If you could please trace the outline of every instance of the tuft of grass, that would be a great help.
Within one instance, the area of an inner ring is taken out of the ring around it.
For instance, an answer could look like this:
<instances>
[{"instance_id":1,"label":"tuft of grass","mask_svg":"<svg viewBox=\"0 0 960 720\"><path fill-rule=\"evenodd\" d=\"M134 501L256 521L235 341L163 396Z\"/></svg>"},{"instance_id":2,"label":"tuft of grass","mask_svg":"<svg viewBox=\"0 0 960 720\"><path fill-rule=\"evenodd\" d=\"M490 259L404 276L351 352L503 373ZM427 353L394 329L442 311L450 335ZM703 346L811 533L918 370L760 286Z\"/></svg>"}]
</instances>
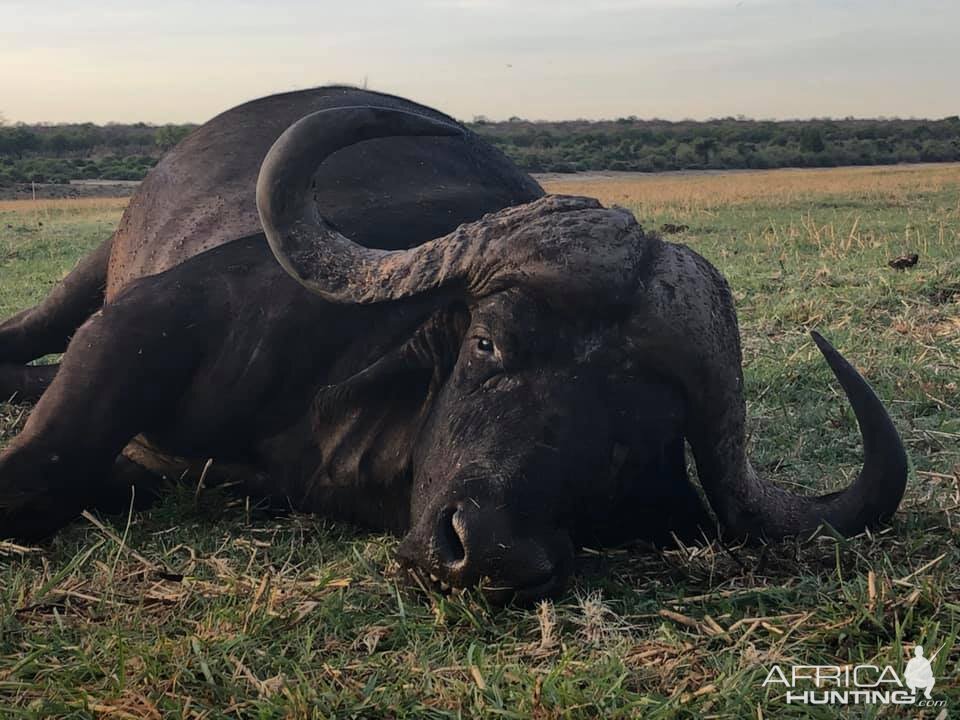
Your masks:
<instances>
[{"instance_id":1,"label":"tuft of grass","mask_svg":"<svg viewBox=\"0 0 960 720\"><path fill-rule=\"evenodd\" d=\"M681 546L656 553L633 548L582 551L574 584L564 596L531 609L492 610L473 592L446 598L401 583L392 558L396 539L305 516L273 518L213 489L172 488L152 510L107 518L85 517L40 549L0 543L0 704L7 718L397 717L617 717L688 718L836 717L836 709L785 705L782 691L760 687L771 664L889 664L901 672L914 643L937 649L935 697L957 703L960 601L960 393L960 166L597 179L551 182L548 189L594 195L633 208L645 226L688 225L670 239L690 244L724 271L736 295L743 340L753 462L768 478L800 490L821 491L851 482L862 458L855 420L806 332L818 328L865 374L888 406L911 454L912 474L904 504L889 528L850 539L799 539L766 547ZM38 300L80 255L106 237L120 216L120 205L0 205L0 314L7 315ZM0 446L21 427L28 407L0 406ZM909 251L921 255L917 267L898 273L885 263ZM915 709L910 717L939 718L940 709ZM861 708L852 714L868 718L892 713Z\"/></svg>"}]
</instances>

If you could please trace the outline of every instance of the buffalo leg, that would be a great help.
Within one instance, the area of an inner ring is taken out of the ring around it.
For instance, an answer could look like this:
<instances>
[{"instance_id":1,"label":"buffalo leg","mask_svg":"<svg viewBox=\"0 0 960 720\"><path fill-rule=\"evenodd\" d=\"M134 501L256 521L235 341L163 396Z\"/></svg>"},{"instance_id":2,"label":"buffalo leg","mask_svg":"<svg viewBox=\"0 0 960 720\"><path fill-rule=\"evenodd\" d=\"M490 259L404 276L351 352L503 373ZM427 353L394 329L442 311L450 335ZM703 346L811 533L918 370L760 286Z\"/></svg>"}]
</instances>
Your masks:
<instances>
[{"instance_id":1,"label":"buffalo leg","mask_svg":"<svg viewBox=\"0 0 960 720\"><path fill-rule=\"evenodd\" d=\"M58 371L60 365L10 365L0 364L0 401L33 402L38 399L52 382Z\"/></svg>"},{"instance_id":2,"label":"buffalo leg","mask_svg":"<svg viewBox=\"0 0 960 720\"><path fill-rule=\"evenodd\" d=\"M0 457L0 536L32 540L50 535L102 496L118 453L134 435L162 425L173 413L197 366L203 340L195 335L205 329L186 321L177 307L164 306L148 283L92 317L76 333L49 388L40 399L25 426Z\"/></svg>"},{"instance_id":3,"label":"buffalo leg","mask_svg":"<svg viewBox=\"0 0 960 720\"><path fill-rule=\"evenodd\" d=\"M103 304L107 270L113 240L108 240L80 261L76 268L65 277L39 305L23 311L0 324L0 363L25 363L48 354L63 352L74 332Z\"/></svg>"}]
</instances>

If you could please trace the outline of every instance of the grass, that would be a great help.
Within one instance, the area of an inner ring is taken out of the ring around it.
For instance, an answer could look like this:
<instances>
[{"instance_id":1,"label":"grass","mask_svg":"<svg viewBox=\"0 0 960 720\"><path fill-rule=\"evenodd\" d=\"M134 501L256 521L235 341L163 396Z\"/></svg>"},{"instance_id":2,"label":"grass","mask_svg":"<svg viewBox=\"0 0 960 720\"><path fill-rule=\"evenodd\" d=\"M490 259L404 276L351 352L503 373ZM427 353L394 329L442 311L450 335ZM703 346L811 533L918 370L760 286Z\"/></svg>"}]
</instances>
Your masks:
<instances>
[{"instance_id":1,"label":"grass","mask_svg":"<svg viewBox=\"0 0 960 720\"><path fill-rule=\"evenodd\" d=\"M752 458L766 476L786 485L822 490L849 483L859 467L861 449L853 417L806 333L819 328L859 367L886 401L911 455L912 471L906 498L891 527L848 540L804 539L763 548L679 547L656 553L631 548L583 551L576 580L564 598L529 609L492 610L473 592L446 599L408 586L396 577L391 554L397 540L306 516L272 518L216 491L175 488L150 512L80 520L42 549L0 544L0 704L4 717L140 718L293 717L836 717L837 708L785 705L782 690L760 686L772 664L891 664L900 672L915 642L936 650L934 697L956 708L960 625L960 392L960 166L560 180L550 190L594 195L633 208L646 227L689 226L673 238L696 247L725 273L736 293L744 347ZM119 203L0 204L0 314L7 315L38 300L81 254L107 236L121 213ZM27 408L0 405L0 444L14 435ZM852 717L907 717L906 710L877 706L849 710ZM917 267L898 273L886 261L910 251L921 255ZM911 708L909 717L943 718L943 708Z\"/></svg>"}]
</instances>

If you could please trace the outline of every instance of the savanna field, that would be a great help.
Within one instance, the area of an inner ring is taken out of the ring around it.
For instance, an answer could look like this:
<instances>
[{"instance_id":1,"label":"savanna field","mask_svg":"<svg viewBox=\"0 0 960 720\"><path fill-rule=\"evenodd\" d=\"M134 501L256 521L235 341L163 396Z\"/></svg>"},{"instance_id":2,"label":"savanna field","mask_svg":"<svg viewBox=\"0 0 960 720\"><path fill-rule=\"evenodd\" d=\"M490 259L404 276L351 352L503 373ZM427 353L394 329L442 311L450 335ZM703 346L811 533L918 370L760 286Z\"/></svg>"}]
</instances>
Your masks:
<instances>
[{"instance_id":1,"label":"savanna field","mask_svg":"<svg viewBox=\"0 0 960 720\"><path fill-rule=\"evenodd\" d=\"M645 228L696 248L727 276L737 301L744 354L751 459L766 477L797 489L822 492L853 481L862 452L853 414L807 333L817 328L860 369L886 403L905 441L912 465L907 494L891 526L849 540L825 536L762 547L681 546L659 551L640 548L583 549L573 585L560 599L531 608L491 609L475 592L447 598L410 585L391 560L396 539L307 516L277 517L222 489L173 486L150 511L82 518L41 548L0 542L0 718L304 718L607 717L694 718L877 717L947 718L960 711L960 268L960 164L875 168L668 175L559 176L543 181L551 192L591 195L632 209ZM126 199L0 201L0 318L38 302L80 257L112 233ZM901 671L916 642L933 654L936 708L861 707L848 709L786 705L782 686L761 687L771 665L890 665ZM22 427L30 407L0 403L0 447ZM898 272L887 262L916 252L917 266Z\"/></svg>"}]
</instances>

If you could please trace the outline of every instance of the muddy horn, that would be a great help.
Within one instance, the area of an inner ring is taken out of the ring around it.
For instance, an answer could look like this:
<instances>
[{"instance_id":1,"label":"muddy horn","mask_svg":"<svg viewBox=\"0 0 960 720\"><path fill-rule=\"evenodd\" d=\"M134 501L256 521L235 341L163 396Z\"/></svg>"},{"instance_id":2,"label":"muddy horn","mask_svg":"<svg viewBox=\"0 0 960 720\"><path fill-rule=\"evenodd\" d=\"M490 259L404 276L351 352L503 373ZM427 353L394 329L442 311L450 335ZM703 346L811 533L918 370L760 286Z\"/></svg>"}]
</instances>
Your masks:
<instances>
[{"instance_id":1,"label":"muddy horn","mask_svg":"<svg viewBox=\"0 0 960 720\"><path fill-rule=\"evenodd\" d=\"M461 295L480 296L519 280L550 292L562 287L567 296L606 297L612 292L626 296L633 288L632 280L641 261L642 232L630 213L603 209L594 198L550 196L491 215L408 250L388 251L364 247L339 232L326 220L312 197L311 181L316 168L334 152L356 143L380 137L415 136L457 136L466 132L458 126L408 112L384 108L356 107L319 111L296 122L280 136L262 163L257 186L257 205L266 237L280 265L306 288L334 303L371 303L398 300L443 287ZM565 213L564 223L554 222L553 215Z\"/></svg>"},{"instance_id":2,"label":"muddy horn","mask_svg":"<svg viewBox=\"0 0 960 720\"><path fill-rule=\"evenodd\" d=\"M908 472L907 457L900 437L884 406L865 380L820 333L812 332L812 337L843 389L854 411L862 436L865 461L856 480L844 490L820 496L802 496L791 493L761 479L749 463L741 443L718 443L712 452L700 453L698 468L706 481L705 486L713 486L711 501L726 535L738 537L762 537L770 539L809 533L825 523L847 537L889 519L897 509L904 493ZM714 452L727 460L720 460Z\"/></svg>"},{"instance_id":3,"label":"muddy horn","mask_svg":"<svg viewBox=\"0 0 960 720\"><path fill-rule=\"evenodd\" d=\"M312 199L312 176L318 166L336 151L357 143L381 137L408 136L455 136L463 133L459 127L409 112L371 107L349 107L320 111L307 116L290 126L274 144L261 165L256 192L258 210L267 239L277 259L287 272L312 291L334 302L375 302L407 296L424 290L424 284L435 285L437 278L422 262L414 264L410 252L370 249L353 242L333 228L320 213Z\"/></svg>"},{"instance_id":4,"label":"muddy horn","mask_svg":"<svg viewBox=\"0 0 960 720\"><path fill-rule=\"evenodd\" d=\"M365 247L345 236L330 224L312 196L312 176L318 166L330 155L353 144L377 138L407 136L446 137L462 135L466 131L455 125L405 111L371 107L352 107L320 111L302 118L281 135L262 162L257 187L257 203L262 225L271 248L283 268L309 290L332 302L364 304L404 299L438 288L452 288L458 294L479 293L495 273L484 258L500 256L500 251L490 251L491 243L503 241L502 232L490 232L470 224L411 249L390 251ZM598 208L596 200L547 198L536 204L542 214L584 207ZM507 266L524 265L528 257L514 254ZM523 216L499 225L497 230L522 224Z\"/></svg>"}]
</instances>

